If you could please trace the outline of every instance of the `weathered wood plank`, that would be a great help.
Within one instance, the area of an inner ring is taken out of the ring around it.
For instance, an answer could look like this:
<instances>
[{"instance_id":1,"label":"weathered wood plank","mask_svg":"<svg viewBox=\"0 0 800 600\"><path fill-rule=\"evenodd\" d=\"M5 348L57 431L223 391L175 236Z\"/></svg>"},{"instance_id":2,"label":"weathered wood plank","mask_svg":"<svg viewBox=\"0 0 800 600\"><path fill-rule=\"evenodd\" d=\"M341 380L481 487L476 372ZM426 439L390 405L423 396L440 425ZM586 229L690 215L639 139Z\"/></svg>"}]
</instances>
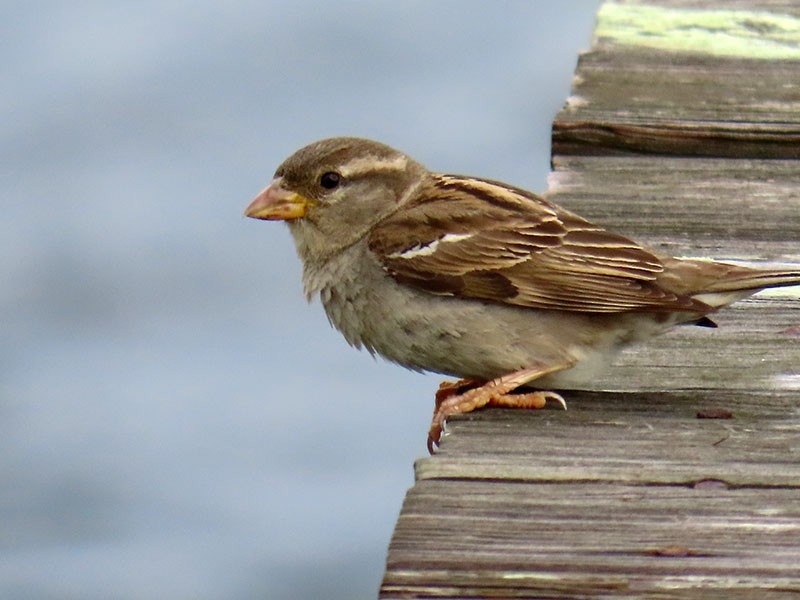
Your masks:
<instances>
[{"instance_id":1,"label":"weathered wood plank","mask_svg":"<svg viewBox=\"0 0 800 600\"><path fill-rule=\"evenodd\" d=\"M662 598L713 597L763 597L800 592L797 543L800 536L800 507L795 489L725 489L712 485L663 486L539 483L427 480L419 482L408 494L393 543L382 597L514 598L527 597L657 597ZM419 567L424 564L424 576L420 578Z\"/></svg>"},{"instance_id":2,"label":"weathered wood plank","mask_svg":"<svg viewBox=\"0 0 800 600\"><path fill-rule=\"evenodd\" d=\"M795 263L800 261L800 167L796 161L738 159L740 160L652 157L558 157L553 158L554 170L549 179L548 199L612 229L629 236L661 253L675 255L704 256L722 259L756 260Z\"/></svg>"},{"instance_id":3,"label":"weathered wood plank","mask_svg":"<svg viewBox=\"0 0 800 600\"><path fill-rule=\"evenodd\" d=\"M635 153L688 156L800 158L800 7L797 3L761 1L732 3L650 1L646 2L606 3L599 12L595 43L591 52L581 57L572 96L553 124L553 154L597 155Z\"/></svg>"},{"instance_id":4,"label":"weathered wood plank","mask_svg":"<svg viewBox=\"0 0 800 600\"><path fill-rule=\"evenodd\" d=\"M541 413L509 414L508 410L488 410L451 420L451 434L437 459L420 459L416 469L417 479L449 479L551 483L555 482L662 486L667 485L690 485L709 480L716 480L736 488L794 488L798 509L800 505L800 429L797 422L796 394L756 391L741 392L700 391L629 394L576 392L570 395L570 410L565 414L551 409ZM767 419L754 412L759 405L768 403L784 408L779 418ZM698 412L716 408L728 410L734 416L730 419L697 419ZM800 540L798 536L798 556L800 560Z\"/></svg>"}]
</instances>

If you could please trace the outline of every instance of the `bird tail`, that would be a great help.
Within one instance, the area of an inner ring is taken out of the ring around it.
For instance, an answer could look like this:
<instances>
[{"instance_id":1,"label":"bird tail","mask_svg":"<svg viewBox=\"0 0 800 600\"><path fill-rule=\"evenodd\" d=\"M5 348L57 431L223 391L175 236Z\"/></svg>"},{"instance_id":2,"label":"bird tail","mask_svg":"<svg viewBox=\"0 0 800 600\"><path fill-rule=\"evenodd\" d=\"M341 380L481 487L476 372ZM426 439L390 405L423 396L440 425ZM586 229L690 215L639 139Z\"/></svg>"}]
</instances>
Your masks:
<instances>
[{"instance_id":1,"label":"bird tail","mask_svg":"<svg viewBox=\"0 0 800 600\"><path fill-rule=\"evenodd\" d=\"M705 260L685 259L675 259L666 265L669 274L681 280L680 287L684 288L682 292L716 309L730 304L767 288L782 287L800 285L800 268L780 269L761 269Z\"/></svg>"},{"instance_id":2,"label":"bird tail","mask_svg":"<svg viewBox=\"0 0 800 600\"><path fill-rule=\"evenodd\" d=\"M800 270L763 270L741 267L737 267L741 272L733 272L727 277L711 282L706 291L730 291L759 290L768 288L800 285Z\"/></svg>"}]
</instances>

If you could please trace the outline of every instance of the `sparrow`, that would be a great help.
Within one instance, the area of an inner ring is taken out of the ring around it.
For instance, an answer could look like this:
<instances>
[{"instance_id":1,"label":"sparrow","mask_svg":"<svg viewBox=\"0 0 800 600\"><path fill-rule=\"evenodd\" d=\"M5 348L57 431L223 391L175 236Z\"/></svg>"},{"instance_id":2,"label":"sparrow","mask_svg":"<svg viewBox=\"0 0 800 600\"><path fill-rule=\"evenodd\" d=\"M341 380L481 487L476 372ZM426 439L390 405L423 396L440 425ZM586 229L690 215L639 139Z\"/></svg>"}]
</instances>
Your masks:
<instances>
[{"instance_id":1,"label":"sparrow","mask_svg":"<svg viewBox=\"0 0 800 600\"><path fill-rule=\"evenodd\" d=\"M244 210L249 218L286 221L303 265L303 283L307 298L319 297L330 322L351 344L412 370L434 372L461 379L440 385L428 438L429 452L438 446L446 418L485 406L540 408L550 399L567 408L562 396L548 389L581 389L625 346L647 340L681 324L715 327L708 314L765 288L800 284L800 269L764 270L707 260L663 257L621 235L615 234L530 192L497 181L432 172L407 155L381 143L351 136L320 140L299 150L279 166L270 184Z\"/></svg>"}]
</instances>

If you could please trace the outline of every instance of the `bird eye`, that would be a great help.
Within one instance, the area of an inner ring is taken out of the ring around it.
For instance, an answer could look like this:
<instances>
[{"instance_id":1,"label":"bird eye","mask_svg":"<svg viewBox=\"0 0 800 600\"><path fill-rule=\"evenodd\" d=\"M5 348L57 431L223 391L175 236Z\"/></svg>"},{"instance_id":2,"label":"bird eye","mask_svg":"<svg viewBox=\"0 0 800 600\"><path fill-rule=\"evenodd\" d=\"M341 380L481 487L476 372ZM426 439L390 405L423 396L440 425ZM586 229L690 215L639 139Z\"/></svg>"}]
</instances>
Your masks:
<instances>
[{"instance_id":1,"label":"bird eye","mask_svg":"<svg viewBox=\"0 0 800 600\"><path fill-rule=\"evenodd\" d=\"M341 181L341 177L339 173L333 172L325 172L320 178L320 185L324 188L330 190L335 188L339 185Z\"/></svg>"}]
</instances>

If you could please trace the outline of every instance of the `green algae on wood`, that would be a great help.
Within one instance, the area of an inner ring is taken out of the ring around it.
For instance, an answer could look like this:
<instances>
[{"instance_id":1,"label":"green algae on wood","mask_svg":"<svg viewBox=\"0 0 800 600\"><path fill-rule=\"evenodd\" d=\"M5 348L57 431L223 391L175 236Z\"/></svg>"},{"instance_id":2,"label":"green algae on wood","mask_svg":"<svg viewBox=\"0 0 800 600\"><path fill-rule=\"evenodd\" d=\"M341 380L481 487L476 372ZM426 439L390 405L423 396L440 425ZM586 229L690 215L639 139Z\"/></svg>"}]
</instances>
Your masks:
<instances>
[{"instance_id":1,"label":"green algae on wood","mask_svg":"<svg viewBox=\"0 0 800 600\"><path fill-rule=\"evenodd\" d=\"M789 15L763 11L675 8L643 4L605 3L599 11L595 37L599 41L610 40L617 44L652 48L677 52L689 52L713 55L768 60L800 60L800 18Z\"/></svg>"}]
</instances>

